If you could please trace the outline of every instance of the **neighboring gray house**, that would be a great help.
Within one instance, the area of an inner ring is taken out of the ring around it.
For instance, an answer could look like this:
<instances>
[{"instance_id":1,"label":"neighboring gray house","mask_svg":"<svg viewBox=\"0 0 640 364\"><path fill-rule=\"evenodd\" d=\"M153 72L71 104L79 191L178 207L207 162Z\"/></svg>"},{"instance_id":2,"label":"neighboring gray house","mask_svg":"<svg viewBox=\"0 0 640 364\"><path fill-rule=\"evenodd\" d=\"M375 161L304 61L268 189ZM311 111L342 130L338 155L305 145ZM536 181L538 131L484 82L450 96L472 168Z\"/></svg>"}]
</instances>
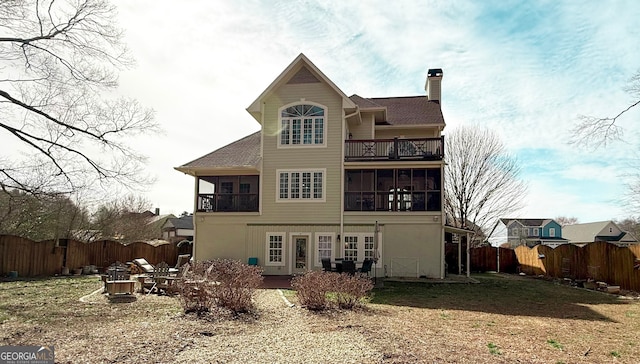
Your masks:
<instances>
[{"instance_id":1,"label":"neighboring gray house","mask_svg":"<svg viewBox=\"0 0 640 364\"><path fill-rule=\"evenodd\" d=\"M186 215L179 218L168 218L165 222L162 227L162 235L163 239L173 242L178 241L186 240L193 241L194 232L193 221L193 215Z\"/></svg>"},{"instance_id":2,"label":"neighboring gray house","mask_svg":"<svg viewBox=\"0 0 640 364\"><path fill-rule=\"evenodd\" d=\"M638 240L634 236L618 227L613 221L599 221L601 222L596 222L568 225L563 227L562 231L563 237L573 244L582 246L592 242L607 242L615 244L619 246L628 246L631 244L638 244Z\"/></svg>"}]
</instances>

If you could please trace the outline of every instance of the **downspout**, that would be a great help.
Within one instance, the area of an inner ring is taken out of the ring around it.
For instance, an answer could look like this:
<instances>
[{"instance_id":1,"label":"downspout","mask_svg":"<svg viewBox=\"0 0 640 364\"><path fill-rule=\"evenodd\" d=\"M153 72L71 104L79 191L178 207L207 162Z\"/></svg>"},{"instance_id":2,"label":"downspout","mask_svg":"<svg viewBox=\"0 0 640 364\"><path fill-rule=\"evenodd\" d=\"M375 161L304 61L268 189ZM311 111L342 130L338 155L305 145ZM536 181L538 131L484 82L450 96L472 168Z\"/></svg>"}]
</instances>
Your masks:
<instances>
[{"instance_id":1,"label":"downspout","mask_svg":"<svg viewBox=\"0 0 640 364\"><path fill-rule=\"evenodd\" d=\"M359 112L359 108L356 104L356 110L352 114L346 115L343 118L342 126L341 131L341 147L340 182L341 185L340 190L340 220L339 235L343 241L344 239L344 180L345 170L344 166L345 154L346 127L347 119L358 114Z\"/></svg>"},{"instance_id":2,"label":"downspout","mask_svg":"<svg viewBox=\"0 0 640 364\"><path fill-rule=\"evenodd\" d=\"M193 219L203 219L203 217L197 216L198 206L199 181L199 177L194 173L194 177L195 182L194 189L195 193L194 194L194 207L193 212L194 210ZM197 221L193 221L194 235L193 237L192 252L193 261L196 261L196 257L197 235Z\"/></svg>"},{"instance_id":3,"label":"downspout","mask_svg":"<svg viewBox=\"0 0 640 364\"><path fill-rule=\"evenodd\" d=\"M470 278L470 240L469 242L470 237L469 233L466 233L466 238L467 242L466 247L466 262L467 260L466 274L467 278Z\"/></svg>"},{"instance_id":4,"label":"downspout","mask_svg":"<svg viewBox=\"0 0 640 364\"><path fill-rule=\"evenodd\" d=\"M445 170L446 164L443 159L441 166L441 260L441 280L446 276L446 261L445 263L446 253L445 255L446 249L445 229L446 221L446 214L444 206L446 203L445 197L446 193L445 186ZM443 157L444 159L444 152Z\"/></svg>"}]
</instances>

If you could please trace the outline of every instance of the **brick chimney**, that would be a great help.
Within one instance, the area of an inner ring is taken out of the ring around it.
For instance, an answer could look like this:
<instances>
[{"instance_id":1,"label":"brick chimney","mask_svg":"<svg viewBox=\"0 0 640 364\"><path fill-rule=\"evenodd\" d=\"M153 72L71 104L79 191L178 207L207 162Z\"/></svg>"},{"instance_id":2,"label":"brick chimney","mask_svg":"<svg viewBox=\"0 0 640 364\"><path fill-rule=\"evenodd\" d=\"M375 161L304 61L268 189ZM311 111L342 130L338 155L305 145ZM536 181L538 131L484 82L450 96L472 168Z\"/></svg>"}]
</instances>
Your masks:
<instances>
[{"instance_id":1,"label":"brick chimney","mask_svg":"<svg viewBox=\"0 0 640 364\"><path fill-rule=\"evenodd\" d=\"M440 102L441 98L441 83L443 75L442 69L438 68L436 69L429 69L427 78L425 86L425 91L427 92L427 96L429 100Z\"/></svg>"}]
</instances>

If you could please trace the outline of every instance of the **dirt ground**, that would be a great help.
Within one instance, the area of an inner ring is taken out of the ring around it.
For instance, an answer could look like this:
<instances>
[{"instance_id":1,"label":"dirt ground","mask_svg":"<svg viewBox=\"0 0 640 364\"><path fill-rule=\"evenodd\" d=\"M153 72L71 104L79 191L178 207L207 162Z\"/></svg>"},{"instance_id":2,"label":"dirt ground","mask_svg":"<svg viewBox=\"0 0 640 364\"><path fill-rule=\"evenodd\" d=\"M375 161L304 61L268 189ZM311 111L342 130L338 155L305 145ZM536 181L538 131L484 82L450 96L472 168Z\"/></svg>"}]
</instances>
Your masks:
<instances>
[{"instance_id":1,"label":"dirt ground","mask_svg":"<svg viewBox=\"0 0 640 364\"><path fill-rule=\"evenodd\" d=\"M111 300L99 292L101 283L90 278L0 283L0 345L54 345L57 363L245 363L540 363L638 363L640 355L640 305L637 299L622 298L528 279L519 284L520 277L507 276L480 280L481 284L418 287L392 283L375 294L373 301L364 308L353 311L310 312L298 306L289 307L277 289L257 290L255 312L235 317L224 314L201 317L183 314L178 299L170 296L140 295ZM295 304L295 295L285 294Z\"/></svg>"}]
</instances>

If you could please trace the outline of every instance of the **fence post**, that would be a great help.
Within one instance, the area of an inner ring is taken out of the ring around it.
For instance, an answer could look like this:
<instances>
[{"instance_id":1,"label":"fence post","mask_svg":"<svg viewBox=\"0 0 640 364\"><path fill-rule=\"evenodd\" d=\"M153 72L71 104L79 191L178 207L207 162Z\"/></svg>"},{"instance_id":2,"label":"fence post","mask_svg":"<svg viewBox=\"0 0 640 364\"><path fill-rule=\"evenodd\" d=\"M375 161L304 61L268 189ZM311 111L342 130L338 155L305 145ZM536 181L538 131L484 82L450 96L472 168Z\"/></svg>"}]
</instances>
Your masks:
<instances>
[{"instance_id":1,"label":"fence post","mask_svg":"<svg viewBox=\"0 0 640 364\"><path fill-rule=\"evenodd\" d=\"M497 271L499 274L500 270L500 248L498 245L497 250Z\"/></svg>"}]
</instances>

